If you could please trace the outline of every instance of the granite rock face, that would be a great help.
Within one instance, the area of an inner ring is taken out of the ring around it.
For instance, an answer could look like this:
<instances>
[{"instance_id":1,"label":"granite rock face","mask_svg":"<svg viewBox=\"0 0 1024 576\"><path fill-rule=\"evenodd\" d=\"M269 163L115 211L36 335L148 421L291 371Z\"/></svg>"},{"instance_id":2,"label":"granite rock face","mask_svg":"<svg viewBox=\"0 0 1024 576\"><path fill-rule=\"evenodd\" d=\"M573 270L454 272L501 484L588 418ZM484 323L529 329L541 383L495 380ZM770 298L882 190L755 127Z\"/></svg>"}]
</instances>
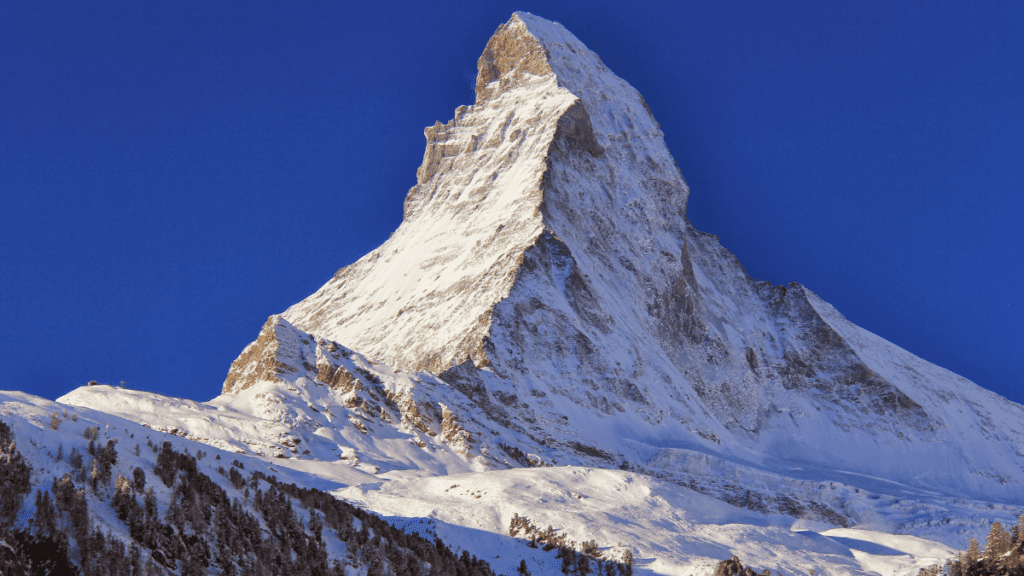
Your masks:
<instances>
[{"instance_id":1,"label":"granite rock face","mask_svg":"<svg viewBox=\"0 0 1024 576\"><path fill-rule=\"evenodd\" d=\"M682 454L704 454L722 461L845 470L948 493L1010 498L1024 490L1024 409L855 326L803 285L775 286L752 279L716 237L694 230L686 218L687 186L644 99L561 25L519 12L493 35L480 59L475 104L457 109L453 120L427 128L425 157L406 200L404 223L382 246L339 272L316 293L285 311L279 320L314 339L339 343L397 371L431 373L480 411L462 429L456 409L445 406L439 419L445 438L469 438L492 437L490 447L479 452L488 466L575 461L694 477L693 459ZM318 382L331 384L315 358L292 353L280 330L270 325L233 365L223 388L227 394L299 369Z\"/></svg>"}]
</instances>

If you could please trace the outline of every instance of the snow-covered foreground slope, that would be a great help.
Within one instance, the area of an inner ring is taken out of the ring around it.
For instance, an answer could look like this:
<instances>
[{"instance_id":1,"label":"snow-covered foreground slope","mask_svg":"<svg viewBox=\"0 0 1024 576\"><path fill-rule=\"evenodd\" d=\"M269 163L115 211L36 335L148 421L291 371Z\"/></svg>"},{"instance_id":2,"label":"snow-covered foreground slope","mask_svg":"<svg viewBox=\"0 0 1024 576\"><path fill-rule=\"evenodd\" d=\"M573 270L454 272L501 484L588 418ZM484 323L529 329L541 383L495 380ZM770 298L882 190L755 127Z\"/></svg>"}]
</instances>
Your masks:
<instances>
[{"instance_id":1,"label":"snow-covered foreground slope","mask_svg":"<svg viewBox=\"0 0 1024 576\"><path fill-rule=\"evenodd\" d=\"M269 535L276 534L275 519L261 514L258 493L271 494L270 483L250 480L259 474L313 489L329 490L363 478L359 473L337 474L333 480L277 467L271 462L225 451L159 431L101 411L48 401L25 393L0 391L0 421L12 431L15 451L32 467L28 486L13 526L0 524L0 533L11 537L12 529L39 539L58 538L57 529L63 534L64 544L53 548L13 550L35 563L61 556L83 574L128 574L133 565L136 574L220 574L229 567L225 554L239 561L255 558L241 543L256 540L269 547L277 545ZM324 529L325 549L329 559L351 564L354 576L366 567L356 551L329 529ZM169 470L170 485L162 481L157 465L167 448L187 456L194 465L191 475L184 470ZM253 524L227 524L225 505L214 511L194 504L217 496L217 491L233 501L232 520L247 515ZM48 528L38 524L38 495L43 493L56 509L55 523ZM32 571L13 571L22 567L6 564L11 555L0 553L0 574L44 573ZM312 512L292 503L294 518L309 526ZM118 504L128 498L135 503L137 515L125 517ZM234 485L225 470L242 471L245 485ZM96 470L105 450L110 467L105 474ZM120 557L108 554L117 548L103 545L121 541ZM231 539L236 543L225 552L220 547ZM67 563L54 574L70 574ZM292 543L303 542L295 533L290 535ZM195 539L201 529L208 532L202 540ZM234 574L242 571L241 564L234 564ZM190 403L181 400L177 408L182 409ZM5 545L16 546L13 539Z\"/></svg>"},{"instance_id":2,"label":"snow-covered foreground slope","mask_svg":"<svg viewBox=\"0 0 1024 576\"><path fill-rule=\"evenodd\" d=\"M176 433L162 432L99 410L53 402L22 393L0 392L0 419L13 428L20 450L33 465L32 485L44 490L60 475L71 470L66 457L73 447L84 453L83 431L97 426L99 443L115 440L120 459L113 473L128 476L134 466L145 468L152 486L160 488L153 469L155 456L147 444L170 440L178 451L202 455L199 468L231 491L230 482L216 470L240 460L248 474L257 471L303 486L332 491L336 497L381 515L396 527L431 538L439 537L458 552L464 550L488 562L498 574L512 575L523 558L536 576L559 576L561 564L554 552L528 546L526 541L508 536L513 516L526 517L541 530L549 525L575 542L595 540L605 558L620 558L627 549L634 556L636 574L707 574L718 560L737 554L747 565L789 576L804 573L910 575L955 553L955 548L939 540L962 546L969 537L982 537L993 519L1012 524L1018 510L979 502L938 498L900 498L864 493L864 507L872 506L873 524L840 529L782 514L767 514L736 507L680 485L628 471L566 466L496 470L411 477L400 470L372 475L344 463L341 467L321 460L239 454L230 443L244 436L219 438L233 449L223 450L209 437L204 444L178 435L201 414L223 413L258 430L262 423L257 417L186 400L134 392L132 410L155 406ZM126 526L104 502L110 499L110 489L87 493L96 522L112 535L130 541ZM35 512L29 498L20 516L25 523ZM53 412L64 416L57 431L49 426ZM92 398L113 398L102 386ZM66 459L55 460L60 445ZM137 456L133 449L136 443L143 448ZM953 520L941 521L938 512ZM898 526L904 534L890 533ZM159 512L167 514L165 502Z\"/></svg>"},{"instance_id":3,"label":"snow-covered foreground slope","mask_svg":"<svg viewBox=\"0 0 1024 576\"><path fill-rule=\"evenodd\" d=\"M472 530L506 535L513 515L525 516L540 527L552 526L576 541L594 540L612 553L620 544L633 550L639 567L656 574L682 575L707 573L718 561L735 553L748 566L771 569L786 574L807 574L811 569L828 574L916 574L920 568L941 562L956 552L950 547L913 536L899 536L871 530L851 529L822 530L820 526L805 525L785 515L765 515L737 508L679 486L629 472L573 467L539 469L496 471L413 480L392 481L366 489L355 487L339 490L335 494L390 516L426 518L435 532L446 540L465 541ZM491 537L493 553L483 557L507 575L514 571L518 562L499 537ZM530 571L540 571L551 558L541 555L529 563Z\"/></svg>"},{"instance_id":4,"label":"snow-covered foreground slope","mask_svg":"<svg viewBox=\"0 0 1024 576\"><path fill-rule=\"evenodd\" d=\"M379 372L352 352L351 359L362 367L361 381L380 380L382 389L403 390L403 381L413 395L406 406L416 405L418 424L391 415L392 425L381 419L367 419L362 399L350 391L341 395L305 376L281 382L262 380L239 394L225 394L205 403L103 386L82 387L59 399L64 403L92 408L146 424L147 428L167 432L236 453L263 458L279 469L294 469L329 482L338 482L413 500L424 498L423 486L443 485L455 476L476 478L476 487L491 482L505 487L492 490L511 502L521 502L525 515L541 514L548 504L536 491L504 480L524 474L557 475L556 470L587 471L595 477L630 477L689 495L689 504L673 513L696 515L730 512L737 524L747 522L814 528L851 527L923 538L961 549L970 537L983 539L992 520L1013 521L1018 511L1015 506L955 497L849 471L816 467L763 466L680 448L655 449L643 470L600 470L601 459L583 456L550 463L525 453L538 467L483 472L486 468L503 467L516 462L494 460L492 453L509 452L515 435L494 425L485 429L473 418L458 426L483 452L465 453L446 442L443 417L428 416L439 392L455 393L441 384L411 387L410 375ZM446 520L457 525L478 528L482 518L496 521L495 511L466 507L451 500L461 514ZM417 508L378 508L373 498L367 495L366 505L385 514L418 515ZM614 493L603 495L600 481L589 489L592 498L616 500ZM578 516L567 529L577 525L593 531L600 525ZM653 523L665 507L646 511ZM443 515L444 504L426 502ZM632 545L641 550L645 541L642 537ZM573 539L598 538L573 533Z\"/></svg>"}]
</instances>

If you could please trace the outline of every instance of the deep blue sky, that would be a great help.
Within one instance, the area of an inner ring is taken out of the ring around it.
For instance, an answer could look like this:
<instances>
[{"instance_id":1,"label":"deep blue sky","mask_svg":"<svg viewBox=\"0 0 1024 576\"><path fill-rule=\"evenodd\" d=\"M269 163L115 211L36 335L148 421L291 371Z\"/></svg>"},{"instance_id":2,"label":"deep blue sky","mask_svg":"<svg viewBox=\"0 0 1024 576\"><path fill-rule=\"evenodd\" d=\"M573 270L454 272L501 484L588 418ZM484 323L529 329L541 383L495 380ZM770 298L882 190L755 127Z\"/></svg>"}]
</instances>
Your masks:
<instances>
[{"instance_id":1,"label":"deep blue sky","mask_svg":"<svg viewBox=\"0 0 1024 576\"><path fill-rule=\"evenodd\" d=\"M230 363L255 336L266 318L317 290L334 272L380 244L400 222L402 202L423 155L423 127L450 119L456 106L472 103L476 60L494 29L518 9L560 21L645 95L692 190L688 215L699 229L717 234L753 276L778 283L803 282L855 323L1018 402L1024 402L1024 255L1024 5L1017 2L674 2L624 9L625 2L470 2L434 4L215 2L60 2L0 1L0 386L54 398L91 379L204 400L217 394Z\"/></svg>"}]
</instances>

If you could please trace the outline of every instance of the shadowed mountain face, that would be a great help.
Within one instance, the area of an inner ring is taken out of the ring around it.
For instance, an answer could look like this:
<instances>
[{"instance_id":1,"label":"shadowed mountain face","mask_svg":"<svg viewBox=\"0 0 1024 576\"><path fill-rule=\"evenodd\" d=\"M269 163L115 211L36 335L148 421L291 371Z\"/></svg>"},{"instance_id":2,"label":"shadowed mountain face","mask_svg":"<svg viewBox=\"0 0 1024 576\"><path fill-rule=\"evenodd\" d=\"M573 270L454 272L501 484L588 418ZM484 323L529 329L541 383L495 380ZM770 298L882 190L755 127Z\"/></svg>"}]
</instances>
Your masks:
<instances>
[{"instance_id":1,"label":"shadowed mountain face","mask_svg":"<svg viewBox=\"0 0 1024 576\"><path fill-rule=\"evenodd\" d=\"M684 216L689 191L642 96L560 25L520 12L497 30L480 57L476 104L456 110L454 120L425 129L428 148L406 201L404 222L384 245L336 274L324 287L273 321L233 365L223 388L230 395L263 380L302 378L332 387L332 373L324 372L323 350L339 344L399 371L432 373L474 408L474 416L451 414L466 423L467 443L458 453L491 466L539 461L578 461L684 475L695 473L694 453L756 466L778 465L848 471L948 493L1007 500L1024 490L1024 410L849 323L829 305L801 285L777 286L753 280L714 236L695 231ZM286 326L290 341L318 342L310 357L284 352L275 326ZM437 403L428 392L408 393L426 406Z\"/></svg>"}]
</instances>

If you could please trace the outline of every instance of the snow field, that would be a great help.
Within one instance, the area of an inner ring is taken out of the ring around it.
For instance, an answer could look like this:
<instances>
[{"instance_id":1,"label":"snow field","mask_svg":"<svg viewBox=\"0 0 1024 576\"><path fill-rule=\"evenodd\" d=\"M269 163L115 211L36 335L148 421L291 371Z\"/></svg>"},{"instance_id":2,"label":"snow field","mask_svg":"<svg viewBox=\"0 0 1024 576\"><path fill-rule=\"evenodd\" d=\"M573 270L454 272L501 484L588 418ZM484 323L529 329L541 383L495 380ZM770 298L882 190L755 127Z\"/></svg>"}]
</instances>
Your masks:
<instances>
[{"instance_id":1,"label":"snow field","mask_svg":"<svg viewBox=\"0 0 1024 576\"><path fill-rule=\"evenodd\" d=\"M854 529L807 530L807 524L782 515L768 516L732 506L682 487L629 472L565 466L561 467L493 471L390 481L340 489L334 494L386 516L427 524L446 541L458 542L470 552L491 562L497 571L510 575L518 566L518 557L509 553L524 547L506 534L513 514L527 517L540 528L551 525L577 542L594 539L603 550L621 544L633 549L637 572L675 576L708 573L718 561L737 554L746 565L787 575L807 574L812 568L819 574L842 574L915 575L920 568L943 560L956 553L952 548L920 538ZM533 551L528 564L535 575L558 576L560 566L550 555Z\"/></svg>"}]
</instances>

